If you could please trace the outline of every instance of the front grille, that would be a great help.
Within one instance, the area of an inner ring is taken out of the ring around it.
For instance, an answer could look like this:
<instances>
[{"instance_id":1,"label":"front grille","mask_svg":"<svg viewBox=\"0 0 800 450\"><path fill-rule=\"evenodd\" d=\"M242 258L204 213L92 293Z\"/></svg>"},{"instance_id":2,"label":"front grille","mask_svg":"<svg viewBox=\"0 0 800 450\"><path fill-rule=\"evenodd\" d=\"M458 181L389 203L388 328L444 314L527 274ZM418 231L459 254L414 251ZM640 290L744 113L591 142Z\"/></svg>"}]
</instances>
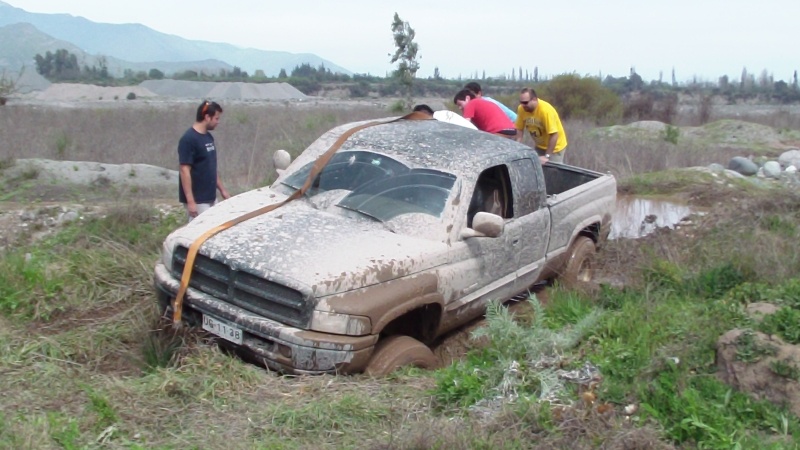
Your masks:
<instances>
[{"instance_id":1,"label":"front grille","mask_svg":"<svg viewBox=\"0 0 800 450\"><path fill-rule=\"evenodd\" d=\"M282 323L300 328L307 328L311 311L306 306L304 296L298 291L240 270L234 270L226 264L198 253L195 260L189 286L231 304L259 315ZM189 248L178 246L174 252L172 269L175 276L180 278L184 269Z\"/></svg>"}]
</instances>

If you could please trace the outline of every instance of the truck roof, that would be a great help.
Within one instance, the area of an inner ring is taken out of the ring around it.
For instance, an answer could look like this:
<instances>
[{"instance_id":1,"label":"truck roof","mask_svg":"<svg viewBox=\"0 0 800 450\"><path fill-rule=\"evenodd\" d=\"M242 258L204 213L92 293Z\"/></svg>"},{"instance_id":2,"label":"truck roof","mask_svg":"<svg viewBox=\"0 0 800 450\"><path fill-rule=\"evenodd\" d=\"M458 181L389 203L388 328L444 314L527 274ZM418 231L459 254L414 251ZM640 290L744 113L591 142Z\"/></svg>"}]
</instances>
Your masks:
<instances>
[{"instance_id":1,"label":"truck roof","mask_svg":"<svg viewBox=\"0 0 800 450\"><path fill-rule=\"evenodd\" d=\"M532 149L511 139L435 120L400 120L369 127L357 132L342 145L341 150L367 149L376 151L398 159L414 167L434 168L457 174L462 174L493 165L532 155ZM337 129L349 129L359 123L345 125Z\"/></svg>"}]
</instances>

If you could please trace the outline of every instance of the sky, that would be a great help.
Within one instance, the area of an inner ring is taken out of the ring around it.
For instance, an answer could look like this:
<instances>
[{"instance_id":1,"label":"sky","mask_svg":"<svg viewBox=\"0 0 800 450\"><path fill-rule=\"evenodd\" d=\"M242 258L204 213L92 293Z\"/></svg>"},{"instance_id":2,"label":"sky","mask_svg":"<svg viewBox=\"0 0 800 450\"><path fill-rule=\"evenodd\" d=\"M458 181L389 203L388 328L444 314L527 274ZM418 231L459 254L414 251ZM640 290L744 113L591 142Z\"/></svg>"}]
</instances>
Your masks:
<instances>
[{"instance_id":1,"label":"sky","mask_svg":"<svg viewBox=\"0 0 800 450\"><path fill-rule=\"evenodd\" d=\"M395 51L390 25L396 12L416 33L421 65L417 77L430 77L436 68L446 78L511 75L512 70L537 71L541 77L563 74L629 76L632 67L643 79L671 82L673 70L677 81L717 81L722 74L739 81L744 69L757 77L765 71L776 80L790 81L800 65L796 28L800 13L799 0L674 0L668 1L628 0L494 3L474 0L407 0L395 2L376 0L228 0L154 1L112 2L100 0L2 0L27 12L69 14L102 23L140 23L157 31L189 39L228 43L240 47L296 53L313 53L355 73L383 76L393 69L389 55Z\"/></svg>"}]
</instances>

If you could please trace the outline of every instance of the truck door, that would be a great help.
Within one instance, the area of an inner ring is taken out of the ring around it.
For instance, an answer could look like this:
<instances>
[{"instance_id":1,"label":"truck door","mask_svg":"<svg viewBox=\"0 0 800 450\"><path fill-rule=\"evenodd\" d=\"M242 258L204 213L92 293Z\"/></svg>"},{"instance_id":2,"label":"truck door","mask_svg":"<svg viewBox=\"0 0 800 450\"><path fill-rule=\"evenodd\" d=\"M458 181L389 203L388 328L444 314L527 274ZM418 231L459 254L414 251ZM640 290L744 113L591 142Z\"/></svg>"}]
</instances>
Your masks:
<instances>
[{"instance_id":1,"label":"truck door","mask_svg":"<svg viewBox=\"0 0 800 450\"><path fill-rule=\"evenodd\" d=\"M510 245L514 248L516 265L516 288L517 292L523 291L531 286L536 280L545 263L545 257L550 236L551 220L550 213L547 207L544 178L540 165L535 163L530 157L513 161L509 166L509 175L513 187L514 217L506 223L506 231L509 235Z\"/></svg>"},{"instance_id":2,"label":"truck door","mask_svg":"<svg viewBox=\"0 0 800 450\"><path fill-rule=\"evenodd\" d=\"M449 273L450 280L451 296L446 297L448 314L469 314L467 310L479 310L490 300L505 300L515 294L517 262L511 242L512 238L520 233L513 231L509 232L509 224L514 216L514 207L509 170L505 164L488 168L481 173L470 196L470 204L460 212L467 214L463 223L466 227L472 227L472 219L477 212L490 212L506 219L506 229L499 237L471 237L458 240L451 245Z\"/></svg>"}]
</instances>

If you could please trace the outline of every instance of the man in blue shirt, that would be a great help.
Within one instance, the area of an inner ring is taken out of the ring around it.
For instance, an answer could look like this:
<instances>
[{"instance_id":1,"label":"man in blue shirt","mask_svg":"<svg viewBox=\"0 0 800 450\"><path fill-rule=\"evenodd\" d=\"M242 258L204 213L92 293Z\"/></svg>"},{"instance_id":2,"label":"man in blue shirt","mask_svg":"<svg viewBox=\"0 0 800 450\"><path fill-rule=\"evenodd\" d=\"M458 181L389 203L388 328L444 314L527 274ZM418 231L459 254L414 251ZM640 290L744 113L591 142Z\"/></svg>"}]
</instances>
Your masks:
<instances>
[{"instance_id":1,"label":"man in blue shirt","mask_svg":"<svg viewBox=\"0 0 800 450\"><path fill-rule=\"evenodd\" d=\"M464 87L474 92L476 98L482 98L491 102L495 104L501 108L506 115L512 122L516 122L517 114L512 110L504 104L492 98L487 96L483 96L481 86L476 82L470 82Z\"/></svg>"},{"instance_id":2,"label":"man in blue shirt","mask_svg":"<svg viewBox=\"0 0 800 450\"><path fill-rule=\"evenodd\" d=\"M217 172L217 154L214 139L210 132L218 126L223 109L217 102L205 101L197 109L195 123L184 134L180 139L178 145L179 167L179 201L184 204L190 221L209 208L216 202L216 193L218 189L224 200L230 197Z\"/></svg>"}]
</instances>

